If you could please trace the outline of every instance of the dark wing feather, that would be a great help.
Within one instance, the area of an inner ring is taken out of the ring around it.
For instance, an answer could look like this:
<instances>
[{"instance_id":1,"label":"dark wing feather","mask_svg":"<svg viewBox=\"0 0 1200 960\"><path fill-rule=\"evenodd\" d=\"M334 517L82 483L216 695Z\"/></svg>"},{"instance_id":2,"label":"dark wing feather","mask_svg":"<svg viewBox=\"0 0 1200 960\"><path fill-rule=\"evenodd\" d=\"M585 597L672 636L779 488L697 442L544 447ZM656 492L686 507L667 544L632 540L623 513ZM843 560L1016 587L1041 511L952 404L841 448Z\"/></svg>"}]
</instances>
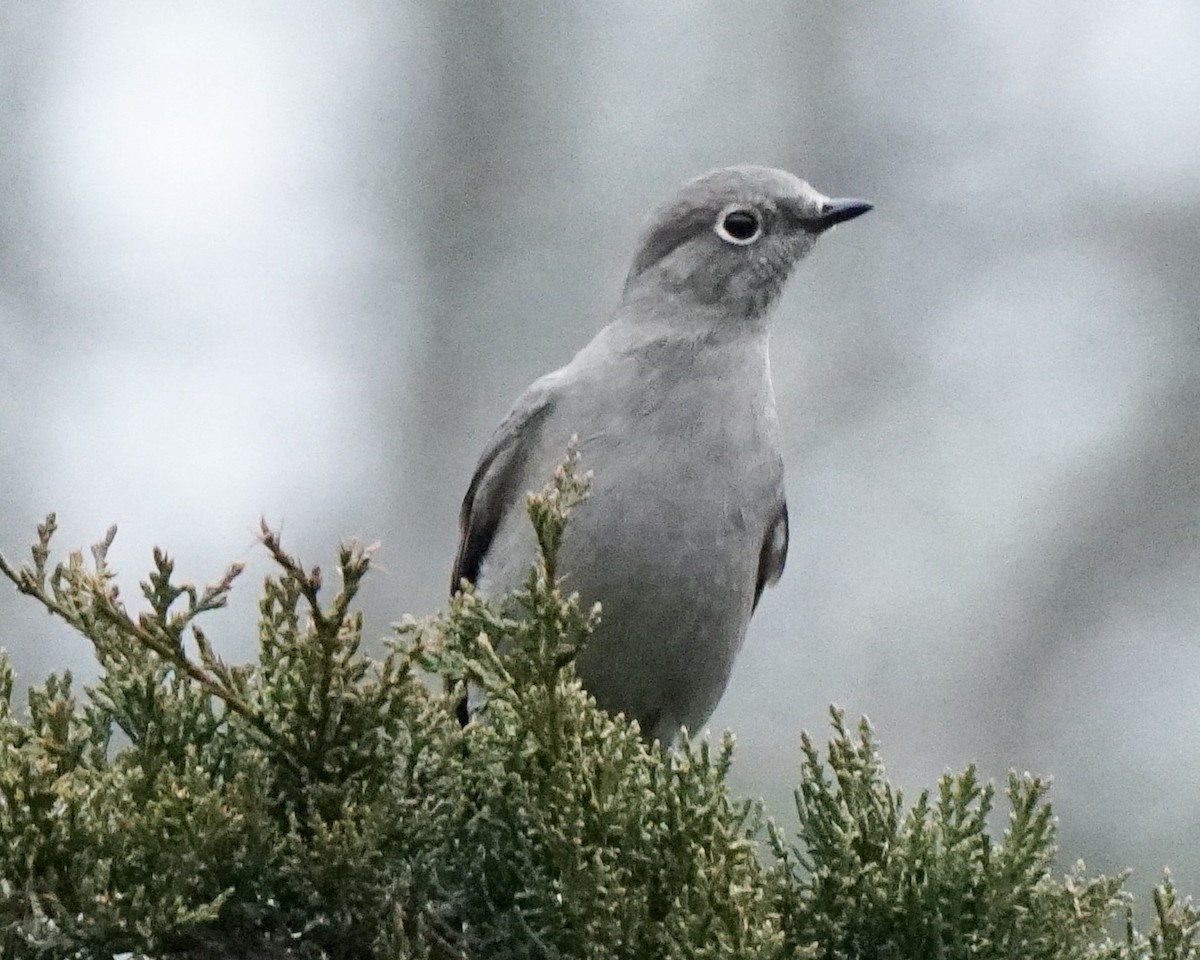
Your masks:
<instances>
[{"instance_id":1,"label":"dark wing feather","mask_svg":"<svg viewBox=\"0 0 1200 960\"><path fill-rule=\"evenodd\" d=\"M756 608L765 586L776 584L782 574L786 561L789 539L789 529L788 514L786 502L781 502L779 509L766 531L760 553L752 611Z\"/></svg>"},{"instance_id":2,"label":"dark wing feather","mask_svg":"<svg viewBox=\"0 0 1200 960\"><path fill-rule=\"evenodd\" d=\"M460 541L452 572L451 595L460 589L462 579L475 584L488 550L513 496L513 487L520 475L520 468L529 445L535 442L539 428L552 407L549 390L535 385L518 402L493 435L478 464L463 501L459 517Z\"/></svg>"}]
</instances>

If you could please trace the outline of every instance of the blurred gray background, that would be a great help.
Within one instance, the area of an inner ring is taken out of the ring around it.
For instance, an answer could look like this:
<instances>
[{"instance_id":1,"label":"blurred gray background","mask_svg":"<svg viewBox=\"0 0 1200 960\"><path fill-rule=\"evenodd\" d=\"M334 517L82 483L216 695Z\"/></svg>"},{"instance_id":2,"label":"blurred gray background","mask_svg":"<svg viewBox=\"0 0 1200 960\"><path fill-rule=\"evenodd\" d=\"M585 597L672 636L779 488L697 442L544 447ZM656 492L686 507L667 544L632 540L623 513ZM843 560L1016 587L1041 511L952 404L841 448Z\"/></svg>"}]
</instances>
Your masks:
<instances>
[{"instance_id":1,"label":"blurred gray background","mask_svg":"<svg viewBox=\"0 0 1200 960\"><path fill-rule=\"evenodd\" d=\"M564 362L606 321L645 215L685 177L734 161L786 166L828 193L867 197L877 211L828 237L800 271L778 311L772 345L793 519L788 572L764 600L714 727L737 730L736 786L787 819L802 727L823 735L830 701L873 718L893 777L911 790L973 760L999 779L1011 768L1054 774L1065 864L1082 855L1095 870L1134 866L1141 891L1170 863L1185 890L1200 887L1200 76L1200 8L1194 0L1017 2L507 3L429 2L40 2L0 5L0 549L17 559L46 511L59 511L61 549L90 543L118 522L114 559L130 599L157 543L175 553L184 577L211 581L236 557L252 562L231 609L211 619L210 635L234 658L251 655L257 581L268 569L253 540L259 515L282 527L285 544L328 567L341 537L383 542L365 600L372 635L441 606L456 539L455 512L482 445L514 397L532 378ZM85 679L96 674L85 643L8 589L0 589L0 637L26 681L67 665Z\"/></svg>"}]
</instances>

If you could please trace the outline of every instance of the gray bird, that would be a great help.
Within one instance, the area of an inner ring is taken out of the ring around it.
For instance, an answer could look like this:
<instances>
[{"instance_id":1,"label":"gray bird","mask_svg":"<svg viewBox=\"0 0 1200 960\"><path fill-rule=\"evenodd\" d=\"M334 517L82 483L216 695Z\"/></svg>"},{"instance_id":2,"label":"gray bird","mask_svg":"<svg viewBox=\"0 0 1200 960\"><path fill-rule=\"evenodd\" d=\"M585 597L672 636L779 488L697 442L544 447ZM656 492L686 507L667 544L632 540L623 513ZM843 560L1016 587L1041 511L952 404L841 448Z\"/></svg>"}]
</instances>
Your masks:
<instances>
[{"instance_id":1,"label":"gray bird","mask_svg":"<svg viewBox=\"0 0 1200 960\"><path fill-rule=\"evenodd\" d=\"M570 518L557 563L566 588L602 605L601 625L578 659L578 675L602 708L637 721L645 738L669 742L683 725L695 731L717 706L763 589L777 582L784 568L789 536L780 437L768 359L768 314L792 269L825 230L872 209L861 199L830 199L788 172L756 166L717 169L687 183L651 219L640 241L614 318L567 365L535 381L518 400L486 446L463 501L452 591L465 579L493 597L520 586L535 556L535 538L524 508L525 492L543 487L561 460L571 436L577 435L581 464L595 473L590 498Z\"/></svg>"}]
</instances>

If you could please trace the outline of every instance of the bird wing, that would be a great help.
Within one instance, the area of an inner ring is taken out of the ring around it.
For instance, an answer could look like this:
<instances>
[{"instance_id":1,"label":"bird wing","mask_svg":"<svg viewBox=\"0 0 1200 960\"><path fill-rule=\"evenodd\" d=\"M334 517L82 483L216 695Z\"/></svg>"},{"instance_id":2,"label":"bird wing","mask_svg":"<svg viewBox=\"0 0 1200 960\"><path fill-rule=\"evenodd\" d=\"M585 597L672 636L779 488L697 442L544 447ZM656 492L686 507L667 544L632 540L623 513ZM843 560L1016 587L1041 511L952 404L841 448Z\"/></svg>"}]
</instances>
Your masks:
<instances>
[{"instance_id":1,"label":"bird wing","mask_svg":"<svg viewBox=\"0 0 1200 960\"><path fill-rule=\"evenodd\" d=\"M752 611L756 608L765 587L777 583L784 569L786 561L789 539L788 511L786 501L781 499L778 510L767 527L760 552Z\"/></svg>"},{"instance_id":2,"label":"bird wing","mask_svg":"<svg viewBox=\"0 0 1200 960\"><path fill-rule=\"evenodd\" d=\"M452 572L451 595L460 588L462 580L475 583L493 539L513 498L513 485L519 481L522 465L541 425L553 407L551 389L540 380L529 388L498 427L481 456L463 501L459 517L460 541Z\"/></svg>"}]
</instances>

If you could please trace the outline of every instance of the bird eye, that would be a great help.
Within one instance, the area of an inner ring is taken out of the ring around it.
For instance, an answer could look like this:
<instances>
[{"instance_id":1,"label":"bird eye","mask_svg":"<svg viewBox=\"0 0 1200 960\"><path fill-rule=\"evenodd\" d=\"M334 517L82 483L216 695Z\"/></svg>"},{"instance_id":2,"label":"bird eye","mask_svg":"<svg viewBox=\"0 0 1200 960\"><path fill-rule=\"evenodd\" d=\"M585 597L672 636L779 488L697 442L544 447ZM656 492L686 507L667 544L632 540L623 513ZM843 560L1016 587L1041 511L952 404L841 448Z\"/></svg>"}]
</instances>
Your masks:
<instances>
[{"instance_id":1,"label":"bird eye","mask_svg":"<svg viewBox=\"0 0 1200 960\"><path fill-rule=\"evenodd\" d=\"M715 227L716 232L723 240L739 245L747 245L758 239L762 230L760 218L755 211L739 207L735 207L722 212Z\"/></svg>"}]
</instances>

